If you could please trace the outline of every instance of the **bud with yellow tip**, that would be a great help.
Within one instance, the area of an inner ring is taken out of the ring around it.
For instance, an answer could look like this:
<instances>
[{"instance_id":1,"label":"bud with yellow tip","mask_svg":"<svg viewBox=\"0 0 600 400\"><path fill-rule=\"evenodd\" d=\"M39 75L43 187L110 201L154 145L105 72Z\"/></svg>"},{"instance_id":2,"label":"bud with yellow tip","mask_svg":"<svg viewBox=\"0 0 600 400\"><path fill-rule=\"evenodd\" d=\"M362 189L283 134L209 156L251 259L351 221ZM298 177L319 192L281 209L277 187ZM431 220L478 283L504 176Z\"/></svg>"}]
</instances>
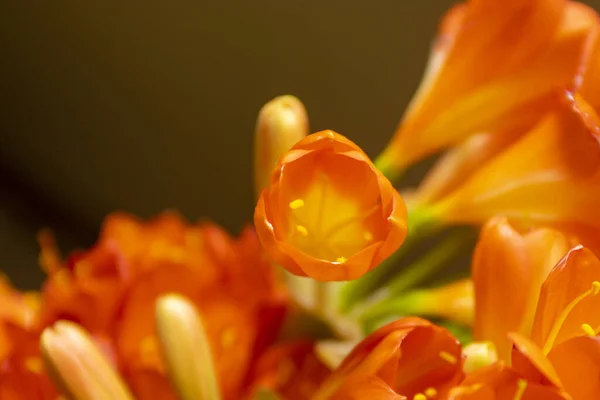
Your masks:
<instances>
[{"instance_id":1,"label":"bud with yellow tip","mask_svg":"<svg viewBox=\"0 0 600 400\"><path fill-rule=\"evenodd\" d=\"M45 362L50 376L56 385L70 400L103 400L107 399L122 400L134 400L130 392L110 363L95 344L87 332L78 325L67 321L59 321L52 327L45 329L41 336L40 343L41 354Z\"/></svg>"},{"instance_id":2,"label":"bud with yellow tip","mask_svg":"<svg viewBox=\"0 0 600 400\"><path fill-rule=\"evenodd\" d=\"M259 196L263 189L267 186L273 170L281 156L309 133L308 118L306 111L301 101L292 95L283 95L275 98L264 105L260 111L256 125L254 163L255 195Z\"/></svg>"},{"instance_id":3,"label":"bud with yellow tip","mask_svg":"<svg viewBox=\"0 0 600 400\"><path fill-rule=\"evenodd\" d=\"M159 298L156 304L156 315L157 331L171 382L179 396L180 400L220 400L220 394L215 372L208 338L200 317L194 306L182 296L169 294Z\"/></svg>"},{"instance_id":4,"label":"bud with yellow tip","mask_svg":"<svg viewBox=\"0 0 600 400\"><path fill-rule=\"evenodd\" d=\"M483 367L493 364L498 360L497 352L493 343L488 341L483 342L474 342L464 347L462 352L465 359L463 366L463 370L467 373L473 372Z\"/></svg>"}]
</instances>

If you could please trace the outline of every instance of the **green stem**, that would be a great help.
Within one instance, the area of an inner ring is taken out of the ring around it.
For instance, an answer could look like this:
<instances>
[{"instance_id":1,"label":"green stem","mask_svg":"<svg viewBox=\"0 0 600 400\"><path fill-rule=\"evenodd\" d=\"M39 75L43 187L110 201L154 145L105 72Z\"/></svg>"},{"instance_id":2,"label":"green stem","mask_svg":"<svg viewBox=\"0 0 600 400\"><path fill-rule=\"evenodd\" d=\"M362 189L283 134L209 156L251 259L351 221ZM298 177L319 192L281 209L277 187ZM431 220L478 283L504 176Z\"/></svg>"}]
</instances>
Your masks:
<instances>
[{"instance_id":1,"label":"green stem","mask_svg":"<svg viewBox=\"0 0 600 400\"><path fill-rule=\"evenodd\" d=\"M398 154L394 154L390 151L389 146L374 160L374 164L393 185L397 184L404 175L406 169L400 165L403 165L397 161L399 160L394 160Z\"/></svg>"},{"instance_id":2,"label":"green stem","mask_svg":"<svg viewBox=\"0 0 600 400\"><path fill-rule=\"evenodd\" d=\"M462 236L451 236L447 238L410 266L402 271L381 289L375 292L375 296L380 292L385 291L389 297L400 294L410 288L417 286L430 277L448 263L449 260L463 250L467 238Z\"/></svg>"},{"instance_id":3,"label":"green stem","mask_svg":"<svg viewBox=\"0 0 600 400\"><path fill-rule=\"evenodd\" d=\"M364 320L402 314L406 315L418 312L423 305L424 295L418 291L404 293L409 289L421 284L432 276L456 256L460 254L471 241L471 236L461 234L448 237L426 254L396 276L384 286L376 291L363 303L350 312L353 317L360 320Z\"/></svg>"},{"instance_id":4,"label":"green stem","mask_svg":"<svg viewBox=\"0 0 600 400\"><path fill-rule=\"evenodd\" d=\"M356 303L363 299L378 285L391 275L398 266L400 261L409 253L412 247L420 242L423 238L436 231L439 227L429 213L424 210L419 209L409 210L408 221L409 225L408 230L408 235L400 249L374 269L360 278L356 280L345 283L340 289L338 293L338 302L339 308L342 313L346 312L352 308Z\"/></svg>"}]
</instances>

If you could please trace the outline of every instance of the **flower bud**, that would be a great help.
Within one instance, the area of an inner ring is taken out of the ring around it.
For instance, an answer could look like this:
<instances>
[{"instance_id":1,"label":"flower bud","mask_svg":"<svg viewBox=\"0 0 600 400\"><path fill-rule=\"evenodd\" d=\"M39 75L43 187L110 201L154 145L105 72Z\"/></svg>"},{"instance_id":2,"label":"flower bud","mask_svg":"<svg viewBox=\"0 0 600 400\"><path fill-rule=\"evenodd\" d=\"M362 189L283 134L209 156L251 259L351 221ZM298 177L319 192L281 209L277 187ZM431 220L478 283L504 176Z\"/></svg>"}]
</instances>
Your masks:
<instances>
[{"instance_id":1,"label":"flower bud","mask_svg":"<svg viewBox=\"0 0 600 400\"><path fill-rule=\"evenodd\" d=\"M173 294L160 297L156 304L156 316L157 330L166 364L168 368L169 377L173 386L182 400L220 400L220 394L217 382L208 338L200 317L194 306L183 297Z\"/></svg>"},{"instance_id":2,"label":"flower bud","mask_svg":"<svg viewBox=\"0 0 600 400\"><path fill-rule=\"evenodd\" d=\"M307 113L302 103L295 96L285 95L277 97L264 105L260 111L256 125L255 142L254 167L255 193L257 197L268 184L271 174L281 156L309 133Z\"/></svg>"},{"instance_id":3,"label":"flower bud","mask_svg":"<svg viewBox=\"0 0 600 400\"><path fill-rule=\"evenodd\" d=\"M107 399L122 400L134 400L125 384L100 350L93 342L89 335L79 325L66 321L59 321L53 327L45 329L41 336L40 342L41 352L50 375L54 382L69 399L78 400L103 400Z\"/></svg>"}]
</instances>

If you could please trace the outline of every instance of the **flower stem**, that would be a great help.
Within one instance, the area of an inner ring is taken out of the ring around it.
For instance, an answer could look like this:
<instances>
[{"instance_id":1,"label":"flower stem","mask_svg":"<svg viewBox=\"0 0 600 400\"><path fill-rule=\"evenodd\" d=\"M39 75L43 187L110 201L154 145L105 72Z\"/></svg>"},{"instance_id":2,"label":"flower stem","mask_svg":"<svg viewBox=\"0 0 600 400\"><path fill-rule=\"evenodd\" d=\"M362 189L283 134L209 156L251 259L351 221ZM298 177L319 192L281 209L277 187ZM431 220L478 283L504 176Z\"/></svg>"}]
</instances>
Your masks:
<instances>
[{"instance_id":1,"label":"flower stem","mask_svg":"<svg viewBox=\"0 0 600 400\"><path fill-rule=\"evenodd\" d=\"M350 312L352 316L363 321L393 315L419 314L419 308L422 304L423 294L418 291L406 293L406 291L422 283L446 265L454 257L462 253L466 244L470 243L470 235L453 235L445 238L442 242L397 275L384 286L376 291L364 302Z\"/></svg>"},{"instance_id":2,"label":"flower stem","mask_svg":"<svg viewBox=\"0 0 600 400\"><path fill-rule=\"evenodd\" d=\"M341 312L347 312L358 302L363 299L382 282L391 275L398 266L400 261L409 253L411 249L425 237L433 233L438 230L440 226L436 224L430 213L423 209L414 209L409 212L408 221L409 225L407 238L399 250L383 262L376 268L355 281L345 283L340 289L338 293L338 303Z\"/></svg>"}]
</instances>

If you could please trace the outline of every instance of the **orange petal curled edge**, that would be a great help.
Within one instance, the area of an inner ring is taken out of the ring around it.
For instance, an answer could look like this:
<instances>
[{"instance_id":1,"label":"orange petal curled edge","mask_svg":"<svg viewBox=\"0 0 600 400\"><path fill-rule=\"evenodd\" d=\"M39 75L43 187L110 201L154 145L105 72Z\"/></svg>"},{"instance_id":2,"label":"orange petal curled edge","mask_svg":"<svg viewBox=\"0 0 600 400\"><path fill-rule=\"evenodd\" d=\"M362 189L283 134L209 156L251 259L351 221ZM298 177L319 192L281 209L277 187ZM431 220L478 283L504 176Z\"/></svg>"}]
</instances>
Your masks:
<instances>
[{"instance_id":1,"label":"orange petal curled edge","mask_svg":"<svg viewBox=\"0 0 600 400\"><path fill-rule=\"evenodd\" d=\"M334 394L340 398L349 398L342 395L351 393L354 387L353 383L376 377L386 384L392 392L410 399L419 393L434 392L442 398L449 389L462 379L462 361L460 343L445 329L418 318L410 317L398 320L379 329L354 348L341 364L322 385L315 399L325 399Z\"/></svg>"},{"instance_id":2,"label":"orange petal curled edge","mask_svg":"<svg viewBox=\"0 0 600 400\"><path fill-rule=\"evenodd\" d=\"M513 227L505 217L496 217L488 222L483 229L473 257L472 271L475 293L475 315L474 338L479 341L489 340L493 342L501 360L509 360L512 345L505 336L510 332L516 332L528 336L531 330L541 286L548 273L570 248L567 238L559 232L551 229L538 229L522 234Z\"/></svg>"},{"instance_id":3,"label":"orange petal curled edge","mask_svg":"<svg viewBox=\"0 0 600 400\"><path fill-rule=\"evenodd\" d=\"M406 207L402 199L389 182L374 166L367 156L357 145L333 131L323 131L311 135L296 144L279 162L271 179L269 187L262 192L255 209L254 222L260 240L270 257L293 274L310 277L322 281L335 281L356 279L376 266L395 251L403 243L407 229Z\"/></svg>"}]
</instances>

